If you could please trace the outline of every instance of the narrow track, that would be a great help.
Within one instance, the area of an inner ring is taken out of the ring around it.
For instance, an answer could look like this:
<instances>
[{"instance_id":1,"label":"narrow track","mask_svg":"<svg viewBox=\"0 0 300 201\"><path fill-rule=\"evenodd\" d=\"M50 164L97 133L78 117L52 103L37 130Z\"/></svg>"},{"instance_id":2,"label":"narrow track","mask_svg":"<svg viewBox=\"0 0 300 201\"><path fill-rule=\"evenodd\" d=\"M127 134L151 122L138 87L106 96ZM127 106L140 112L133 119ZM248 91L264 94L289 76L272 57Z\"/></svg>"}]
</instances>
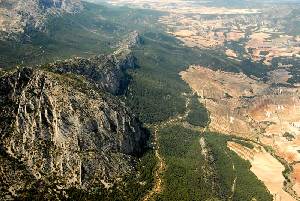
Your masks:
<instances>
[{"instance_id":1,"label":"narrow track","mask_svg":"<svg viewBox=\"0 0 300 201\"><path fill-rule=\"evenodd\" d=\"M162 175L165 170L165 163L163 157L160 155L159 150L160 152L160 147L158 141L158 136L159 126L156 125L154 128L154 140L156 147L155 151L155 155L158 161L157 167L155 173L155 183L153 188L143 199L143 201L147 201L152 199L150 198L153 198L153 196L160 193L162 189Z\"/></svg>"},{"instance_id":2,"label":"narrow track","mask_svg":"<svg viewBox=\"0 0 300 201\"><path fill-rule=\"evenodd\" d=\"M163 181L162 176L163 174L166 170L166 165L164 160L160 153L160 146L158 138L158 134L159 130L171 124L175 124L179 122L180 122L187 117L189 112L190 112L189 106L190 102L190 97L187 97L185 107L186 107L186 111L182 114L176 115L178 116L173 117L168 120L155 125L153 125L154 129L154 139L153 139L155 146L155 155L157 159L158 163L154 174L155 179L155 183L154 186L151 191L148 192L142 200L145 201L154 200L154 196L158 194L162 191L163 185Z\"/></svg>"},{"instance_id":3,"label":"narrow track","mask_svg":"<svg viewBox=\"0 0 300 201\"><path fill-rule=\"evenodd\" d=\"M228 153L229 152L225 151L226 155L229 157L232 164L232 169L235 174L235 177L232 183L231 192L232 192L229 198L228 199L229 201L233 200L234 195L236 187L237 176L235 166L231 157Z\"/></svg>"}]
</instances>

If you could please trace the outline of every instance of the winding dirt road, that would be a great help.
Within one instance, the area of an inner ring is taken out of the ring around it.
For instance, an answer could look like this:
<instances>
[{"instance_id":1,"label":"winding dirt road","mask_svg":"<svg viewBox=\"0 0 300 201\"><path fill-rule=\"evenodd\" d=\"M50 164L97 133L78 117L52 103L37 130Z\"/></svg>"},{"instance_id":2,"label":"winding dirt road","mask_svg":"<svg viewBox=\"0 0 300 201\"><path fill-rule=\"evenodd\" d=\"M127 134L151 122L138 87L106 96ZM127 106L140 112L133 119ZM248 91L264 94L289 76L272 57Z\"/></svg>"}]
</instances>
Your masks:
<instances>
[{"instance_id":1,"label":"winding dirt road","mask_svg":"<svg viewBox=\"0 0 300 201\"><path fill-rule=\"evenodd\" d=\"M190 111L189 107L190 103L190 96L186 95L186 105L185 103L186 111L183 113L171 118L168 120L155 125L154 126L154 141L153 139L155 146L155 155L158 161L157 167L155 173L155 183L153 189L147 193L145 197L141 200L146 201L153 200L154 196L158 194L162 191L163 185L163 181L162 176L163 174L166 170L166 165L164 160L160 153L160 146L158 138L158 134L159 130L171 124L174 124L180 122L187 117Z\"/></svg>"},{"instance_id":2,"label":"winding dirt road","mask_svg":"<svg viewBox=\"0 0 300 201\"><path fill-rule=\"evenodd\" d=\"M158 161L157 167L155 173L155 183L153 188L143 199L143 201L147 201L152 199L150 198L153 198L153 196L160 193L162 189L162 175L165 170L166 165L165 164L164 160L160 154L159 152L160 150L160 146L158 140L158 135L159 127L157 124L154 128L154 140L156 147L155 151L155 155Z\"/></svg>"}]
</instances>

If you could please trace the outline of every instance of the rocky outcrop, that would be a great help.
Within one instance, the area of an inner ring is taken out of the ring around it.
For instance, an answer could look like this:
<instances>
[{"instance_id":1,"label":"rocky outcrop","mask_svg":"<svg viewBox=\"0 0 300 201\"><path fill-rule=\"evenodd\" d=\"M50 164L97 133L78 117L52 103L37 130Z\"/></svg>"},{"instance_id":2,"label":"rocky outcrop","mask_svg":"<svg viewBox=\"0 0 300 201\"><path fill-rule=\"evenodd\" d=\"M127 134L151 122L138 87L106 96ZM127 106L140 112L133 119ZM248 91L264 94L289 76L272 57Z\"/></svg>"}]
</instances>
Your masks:
<instances>
[{"instance_id":1,"label":"rocky outcrop","mask_svg":"<svg viewBox=\"0 0 300 201\"><path fill-rule=\"evenodd\" d=\"M49 16L58 15L66 13L76 13L80 12L83 8L82 3L78 0L28 0L24 1L14 0L5 0L0 2L0 40L19 40L23 36L28 37L28 32L32 30L36 30L41 31L45 30L45 23Z\"/></svg>"},{"instance_id":2,"label":"rocky outcrop","mask_svg":"<svg viewBox=\"0 0 300 201\"><path fill-rule=\"evenodd\" d=\"M143 153L147 137L144 130L136 117L132 115L122 102L108 94L92 87L89 81L81 77L74 75L59 74L42 70L34 70L26 67L12 74L6 75L0 79L0 128L1 150L0 159L7 162L0 164L0 177L7 185L1 184L0 195L17 196L19 191L27 188L30 183L38 180L45 181L50 178L54 178L60 185L56 188L64 189L72 187L87 189L103 180L113 180L133 170L136 157ZM7 161L8 157L21 164L23 168L19 168ZM11 179L17 175L27 175L15 181Z\"/></svg>"},{"instance_id":3,"label":"rocky outcrop","mask_svg":"<svg viewBox=\"0 0 300 201\"><path fill-rule=\"evenodd\" d=\"M59 61L49 65L48 68L55 72L62 74L71 73L83 76L85 77L98 88L113 94L121 94L126 87L127 86L128 78L126 75L125 70L128 68L134 68L136 61L135 57L131 54L126 54L121 58L113 54L111 55L102 55L92 58L88 59L84 58L76 58L63 61Z\"/></svg>"},{"instance_id":4,"label":"rocky outcrop","mask_svg":"<svg viewBox=\"0 0 300 201\"><path fill-rule=\"evenodd\" d=\"M122 94L127 87L129 77L125 74L127 69L136 67L136 59L133 54L131 49L140 45L142 40L137 31L133 32L125 39L119 44L119 48L113 53L109 55L103 55L97 56L93 58L79 58L79 57L62 61L58 61L52 64L46 65L47 68L57 73L63 74L70 73L78 75L83 76L96 86L99 89L106 91L115 95Z\"/></svg>"},{"instance_id":5,"label":"rocky outcrop","mask_svg":"<svg viewBox=\"0 0 300 201\"><path fill-rule=\"evenodd\" d=\"M127 38L126 38L122 41L121 42L119 45L121 48L122 49L131 49L137 46L140 46L143 42L143 40L138 31L134 31L130 33Z\"/></svg>"},{"instance_id":6,"label":"rocky outcrop","mask_svg":"<svg viewBox=\"0 0 300 201\"><path fill-rule=\"evenodd\" d=\"M56 9L69 13L75 13L80 12L81 8L82 10L82 4L81 6L80 0L38 0L38 4L40 8L44 9L42 10L52 9Z\"/></svg>"}]
</instances>

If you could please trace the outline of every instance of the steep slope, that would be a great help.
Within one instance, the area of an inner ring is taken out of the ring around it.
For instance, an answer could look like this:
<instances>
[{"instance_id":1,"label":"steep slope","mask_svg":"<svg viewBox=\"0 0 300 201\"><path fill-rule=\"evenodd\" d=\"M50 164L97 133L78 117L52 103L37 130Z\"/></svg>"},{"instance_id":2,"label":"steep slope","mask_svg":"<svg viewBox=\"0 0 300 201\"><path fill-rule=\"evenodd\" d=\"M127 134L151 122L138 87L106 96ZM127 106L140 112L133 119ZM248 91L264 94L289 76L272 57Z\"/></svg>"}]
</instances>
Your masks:
<instances>
[{"instance_id":1,"label":"steep slope","mask_svg":"<svg viewBox=\"0 0 300 201\"><path fill-rule=\"evenodd\" d=\"M142 42L142 40L137 32L134 31L123 41L119 45L121 46L114 53L107 55L101 55L88 59L79 57L62 61L58 61L54 63L43 66L53 71L61 74L70 73L83 76L96 86L98 89L103 90L116 95L121 94L126 87L128 82L128 79L125 72L127 69L136 67L136 59L133 54L131 50L134 46L139 46Z\"/></svg>"},{"instance_id":2,"label":"steep slope","mask_svg":"<svg viewBox=\"0 0 300 201\"><path fill-rule=\"evenodd\" d=\"M23 163L29 170L36 180L40 179L44 180L53 177L57 179L63 187L88 187L97 183L102 179L111 179L129 172L133 167L133 160L132 156L141 154L146 140L146 136L138 120L118 101L104 94L100 94L92 89L85 89L81 91L76 85L72 86L74 80L43 71L26 68L1 79L1 103L6 106L1 108L1 148L3 152L18 161ZM5 176L12 174L11 170L4 168L4 179L9 180L13 178ZM13 194L18 188L13 187L8 190Z\"/></svg>"},{"instance_id":3,"label":"steep slope","mask_svg":"<svg viewBox=\"0 0 300 201\"><path fill-rule=\"evenodd\" d=\"M65 13L77 13L82 9L82 5L80 0L28 0L24 1L10 0L6 0L4 1L0 1L0 40L13 39L17 39L21 36L26 35L29 30L42 30L45 28L44 26L47 19L50 15L57 15Z\"/></svg>"},{"instance_id":4,"label":"steep slope","mask_svg":"<svg viewBox=\"0 0 300 201\"><path fill-rule=\"evenodd\" d=\"M138 119L126 108L125 104L109 93L118 93L120 88L124 87L125 69L134 65L134 57L130 54L130 50L124 48L111 55L104 55L90 59L78 58L52 64L46 68L24 68L12 73L7 73L0 80L0 100L1 108L0 115L1 151L0 158L2 162L0 166L0 175L3 181L0 188L0 197L15 198L26 193L28 189L36 189L35 184L42 182L42 189L51 184L52 191L45 194L57 195L70 188L89 189L94 186L104 186L108 187L119 178L135 170L137 158L144 153L148 136Z\"/></svg>"}]
</instances>

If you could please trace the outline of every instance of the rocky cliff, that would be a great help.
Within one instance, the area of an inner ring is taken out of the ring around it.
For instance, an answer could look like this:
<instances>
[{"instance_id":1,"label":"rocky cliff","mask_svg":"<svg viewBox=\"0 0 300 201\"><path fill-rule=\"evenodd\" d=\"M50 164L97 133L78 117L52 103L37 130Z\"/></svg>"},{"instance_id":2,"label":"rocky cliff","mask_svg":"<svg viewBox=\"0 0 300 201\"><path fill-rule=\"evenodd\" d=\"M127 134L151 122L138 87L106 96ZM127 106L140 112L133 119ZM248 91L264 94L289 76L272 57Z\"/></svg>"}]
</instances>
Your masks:
<instances>
[{"instance_id":1,"label":"rocky cliff","mask_svg":"<svg viewBox=\"0 0 300 201\"><path fill-rule=\"evenodd\" d=\"M77 57L63 61L58 61L51 64L47 64L45 67L56 73L64 74L69 73L78 75L83 76L98 89L106 91L112 94L117 95L121 94L127 86L128 81L129 81L125 71L130 68L136 68L136 59L133 54L131 50L133 47L138 46L142 43L141 37L139 36L138 32L134 31L120 43L116 51L109 55L101 55L91 58L81 58Z\"/></svg>"},{"instance_id":2,"label":"rocky cliff","mask_svg":"<svg viewBox=\"0 0 300 201\"><path fill-rule=\"evenodd\" d=\"M55 184L53 188L58 191L71 188L89 189L90 187L112 181L134 170L137 159L144 151L148 136L139 121L119 99L111 94L117 93L126 77L123 70L134 65L134 57L130 54L125 54L122 50L118 52L107 56L103 55L90 59L77 58L55 63L43 68L24 68L12 73L8 73L0 78L0 162L0 177L2 181L0 188L0 198L16 198L23 192L31 188L39 182Z\"/></svg>"},{"instance_id":3,"label":"rocky cliff","mask_svg":"<svg viewBox=\"0 0 300 201\"><path fill-rule=\"evenodd\" d=\"M0 0L0 40L7 40L18 39L22 36L26 36L30 30L37 30L41 31L45 29L45 23L50 15L51 16L60 15L66 13L77 13L81 11L83 7L80 0L27 0L23 1L17 0Z\"/></svg>"},{"instance_id":4,"label":"rocky cliff","mask_svg":"<svg viewBox=\"0 0 300 201\"><path fill-rule=\"evenodd\" d=\"M85 77L98 88L108 92L116 95L121 93L126 88L128 80L127 76L125 74L125 70L129 68L134 68L136 61L135 57L131 54L114 55L116 54L106 55L102 55L87 59L78 57L73 59L69 59L64 61L59 61L46 66L48 68L55 72L62 74L70 73L83 76Z\"/></svg>"},{"instance_id":5,"label":"rocky cliff","mask_svg":"<svg viewBox=\"0 0 300 201\"><path fill-rule=\"evenodd\" d=\"M95 184L101 180L109 180L131 171L133 167L134 157L142 153L147 137L139 122L121 102L110 96L88 87L88 82L75 80L63 75L59 75L44 71L25 68L2 78L0 88L1 114L1 147L2 155L12 158L25 167L26 172L19 170L23 174L30 174L36 180L52 177L57 178L62 186L66 188L74 186L85 188ZM19 181L10 176L15 174L11 170L2 166L1 177L10 187L7 191L13 195L21 188Z\"/></svg>"}]
</instances>

